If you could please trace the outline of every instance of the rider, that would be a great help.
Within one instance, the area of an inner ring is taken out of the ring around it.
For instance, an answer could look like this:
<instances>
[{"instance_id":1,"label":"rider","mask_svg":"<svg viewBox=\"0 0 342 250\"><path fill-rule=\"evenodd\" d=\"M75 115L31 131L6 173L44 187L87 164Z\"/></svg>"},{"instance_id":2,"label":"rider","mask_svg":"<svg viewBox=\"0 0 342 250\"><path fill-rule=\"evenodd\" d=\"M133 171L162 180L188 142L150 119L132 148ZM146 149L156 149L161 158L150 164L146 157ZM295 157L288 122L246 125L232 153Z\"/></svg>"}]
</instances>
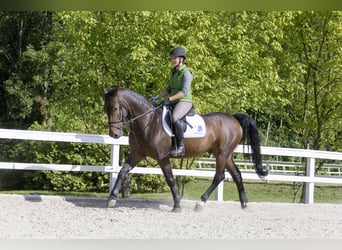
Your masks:
<instances>
[{"instance_id":1,"label":"rider","mask_svg":"<svg viewBox=\"0 0 342 250\"><path fill-rule=\"evenodd\" d=\"M192 100L191 85L193 78L192 73L185 63L186 57L186 53L185 49L180 47L175 47L170 53L171 63L173 67L171 71L171 75L168 82L167 88L162 92L158 95L153 97L152 100L154 102L159 99L169 96L163 100L162 105L170 105L174 106L172 117L172 121L176 138L176 142L173 149L170 153L171 156L182 156L185 154L184 139L184 132L181 123L181 119L189 112L192 107Z\"/></svg>"}]
</instances>

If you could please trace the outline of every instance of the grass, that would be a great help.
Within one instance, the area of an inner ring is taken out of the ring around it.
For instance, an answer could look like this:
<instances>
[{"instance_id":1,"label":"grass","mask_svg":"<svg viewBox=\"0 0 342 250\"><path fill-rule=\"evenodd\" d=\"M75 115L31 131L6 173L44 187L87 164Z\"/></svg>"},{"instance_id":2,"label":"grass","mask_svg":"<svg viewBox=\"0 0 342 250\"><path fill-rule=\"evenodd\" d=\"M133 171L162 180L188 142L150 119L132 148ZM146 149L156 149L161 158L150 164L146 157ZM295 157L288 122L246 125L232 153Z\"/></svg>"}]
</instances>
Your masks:
<instances>
[{"instance_id":1,"label":"grass","mask_svg":"<svg viewBox=\"0 0 342 250\"><path fill-rule=\"evenodd\" d=\"M266 183L260 182L244 182L244 185L247 197L250 202L293 202L294 193L297 191L299 184L293 184L277 182ZM342 204L342 186L322 185L315 184L314 201L316 203L327 203ZM212 180L202 179L194 179L185 185L183 197L184 199L199 200L201 196L209 186ZM237 189L235 183L232 181L229 182L225 181L224 186L224 200L239 201ZM167 192L168 193L149 194L151 193L143 194L132 194L132 197L137 198L149 198L153 197L158 198L167 198L172 199L171 193ZM210 201L215 199L215 195L214 191L210 197ZM297 197L296 201L297 203L301 197Z\"/></svg>"},{"instance_id":2,"label":"grass","mask_svg":"<svg viewBox=\"0 0 342 250\"><path fill-rule=\"evenodd\" d=\"M258 182L244 182L246 192L249 202L292 202L294 194L297 189L299 184L293 184L277 182L268 183ZM325 203L342 204L342 185L320 185L316 184L314 194L314 203ZM211 183L211 180L203 179L194 179L185 185L183 199L198 200ZM101 193L91 192L62 192L34 190L12 190L10 191L0 191L0 193L13 194L31 194L36 193L48 195L68 195L75 196L98 197L108 197L108 192ZM224 186L224 200L239 201L236 185L233 181L229 182L225 181ZM131 198L159 198L172 199L171 192L166 192L164 193L135 193L131 194ZM214 200L215 196L214 191L209 200ZM295 200L298 202L300 197Z\"/></svg>"}]
</instances>

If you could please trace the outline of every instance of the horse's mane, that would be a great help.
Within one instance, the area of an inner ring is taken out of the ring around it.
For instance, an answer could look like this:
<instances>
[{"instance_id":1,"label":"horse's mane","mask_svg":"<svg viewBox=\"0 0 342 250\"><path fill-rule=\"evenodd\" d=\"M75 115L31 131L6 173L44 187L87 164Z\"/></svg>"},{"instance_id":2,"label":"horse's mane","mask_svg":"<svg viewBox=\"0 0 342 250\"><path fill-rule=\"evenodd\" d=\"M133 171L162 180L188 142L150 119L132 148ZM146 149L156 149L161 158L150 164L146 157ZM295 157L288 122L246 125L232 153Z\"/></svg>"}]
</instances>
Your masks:
<instances>
[{"instance_id":1,"label":"horse's mane","mask_svg":"<svg viewBox=\"0 0 342 250\"><path fill-rule=\"evenodd\" d=\"M123 94L126 98L131 98L135 100L137 102L142 105L151 105L151 103L148 98L142 95L127 88L117 87L113 87L111 91L108 93L112 96L116 96L118 91Z\"/></svg>"},{"instance_id":2,"label":"horse's mane","mask_svg":"<svg viewBox=\"0 0 342 250\"><path fill-rule=\"evenodd\" d=\"M138 100L139 102L150 103L148 98L143 95L140 94L131 90L126 88L122 88L121 91L125 92L123 93L128 93L129 96L134 97L134 99Z\"/></svg>"}]
</instances>

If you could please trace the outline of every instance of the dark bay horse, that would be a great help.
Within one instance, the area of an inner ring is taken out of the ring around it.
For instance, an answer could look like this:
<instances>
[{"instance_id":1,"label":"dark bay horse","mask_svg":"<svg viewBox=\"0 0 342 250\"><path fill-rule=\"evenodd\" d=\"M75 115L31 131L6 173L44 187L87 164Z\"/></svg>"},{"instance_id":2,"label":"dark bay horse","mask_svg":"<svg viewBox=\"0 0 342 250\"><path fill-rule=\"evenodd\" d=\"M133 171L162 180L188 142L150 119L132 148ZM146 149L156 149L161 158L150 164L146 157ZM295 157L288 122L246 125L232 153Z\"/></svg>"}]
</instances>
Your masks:
<instances>
[{"instance_id":1,"label":"dark bay horse","mask_svg":"<svg viewBox=\"0 0 342 250\"><path fill-rule=\"evenodd\" d=\"M103 88L105 100L104 107L106 113L108 117L109 131L109 135L114 138L118 138L122 136L124 127L128 122L130 125L130 133L129 137L130 153L119 173L115 184L109 196L107 206L114 207L122 182L128 173L136 164L147 156L156 160L160 166L173 197L174 204L173 211L181 211L179 191L176 188L173 174L170 163L170 158L169 153L171 149L172 141L171 137L165 133L162 124L162 110L155 106L145 97L131 90L117 87L114 87L110 90ZM244 188L241 174L234 162L232 158L234 150L245 135L252 150L252 158L255 166L256 172L262 180L269 172L262 169L262 164L260 150L260 143L256 123L248 116L244 114L237 114L233 115L217 112L214 112L201 115L204 119L207 128L207 132L205 136L201 138L186 138L184 142L187 154L183 157L194 157L207 152L212 153L216 158L216 172L211 184L201 197L199 202L196 205L196 209L200 209L208 199L210 195L225 177L225 169L229 172L236 184L242 209L247 207L247 199Z\"/></svg>"}]
</instances>

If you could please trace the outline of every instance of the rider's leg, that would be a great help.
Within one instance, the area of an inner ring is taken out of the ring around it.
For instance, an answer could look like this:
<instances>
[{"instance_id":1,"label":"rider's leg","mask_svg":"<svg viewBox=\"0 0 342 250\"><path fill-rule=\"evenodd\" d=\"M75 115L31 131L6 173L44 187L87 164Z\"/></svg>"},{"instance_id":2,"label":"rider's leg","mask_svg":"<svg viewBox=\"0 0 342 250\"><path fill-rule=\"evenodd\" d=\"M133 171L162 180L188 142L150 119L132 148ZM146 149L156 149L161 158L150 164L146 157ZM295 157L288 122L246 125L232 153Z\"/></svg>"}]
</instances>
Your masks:
<instances>
[{"instance_id":1,"label":"rider's leg","mask_svg":"<svg viewBox=\"0 0 342 250\"><path fill-rule=\"evenodd\" d=\"M192 107L192 103L188 102L178 102L175 106L173 111L172 120L174 128L174 131L176 139L176 143L173 149L170 153L173 156L181 156L185 154L184 139L184 132L181 123L180 119L186 115L190 110Z\"/></svg>"},{"instance_id":2,"label":"rider's leg","mask_svg":"<svg viewBox=\"0 0 342 250\"><path fill-rule=\"evenodd\" d=\"M170 153L171 156L182 156L185 154L184 139L184 133L182 125L180 120L177 120L177 121L173 123L175 134L176 139L176 143L173 149Z\"/></svg>"}]
</instances>

